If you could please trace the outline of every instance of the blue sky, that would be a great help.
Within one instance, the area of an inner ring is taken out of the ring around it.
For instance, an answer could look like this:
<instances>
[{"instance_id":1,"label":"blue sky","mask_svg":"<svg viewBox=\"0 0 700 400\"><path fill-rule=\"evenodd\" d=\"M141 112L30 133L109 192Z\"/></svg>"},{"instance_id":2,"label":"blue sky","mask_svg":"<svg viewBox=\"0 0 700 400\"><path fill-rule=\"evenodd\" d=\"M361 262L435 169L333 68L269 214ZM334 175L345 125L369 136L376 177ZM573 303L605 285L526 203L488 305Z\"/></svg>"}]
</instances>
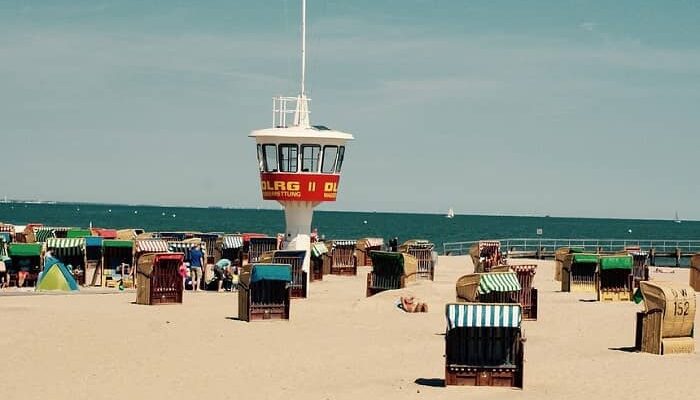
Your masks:
<instances>
[{"instance_id":1,"label":"blue sky","mask_svg":"<svg viewBox=\"0 0 700 400\"><path fill-rule=\"evenodd\" d=\"M312 98L312 121L352 133L357 137L349 149L337 204L324 204L323 209L444 212L449 206L462 213L671 218L677 209L683 218L700 219L698 175L700 80L700 3L689 1L479 1L401 0L373 1L309 0L309 91ZM276 206L261 200L250 130L269 127L272 95L294 95L298 89L299 0L222 1L0 1L0 135L4 167L0 195L19 198L184 205Z\"/></svg>"}]
</instances>

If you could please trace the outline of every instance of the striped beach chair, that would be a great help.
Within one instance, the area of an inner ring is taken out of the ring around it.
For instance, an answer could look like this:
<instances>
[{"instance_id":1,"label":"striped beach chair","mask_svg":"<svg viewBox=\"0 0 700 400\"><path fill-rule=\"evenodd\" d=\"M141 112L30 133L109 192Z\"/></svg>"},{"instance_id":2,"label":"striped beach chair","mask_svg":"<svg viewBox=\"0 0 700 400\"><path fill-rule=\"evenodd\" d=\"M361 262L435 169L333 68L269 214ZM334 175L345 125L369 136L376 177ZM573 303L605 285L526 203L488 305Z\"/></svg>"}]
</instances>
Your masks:
<instances>
[{"instance_id":1,"label":"striped beach chair","mask_svg":"<svg viewBox=\"0 0 700 400\"><path fill-rule=\"evenodd\" d=\"M524 340L521 332L522 310L520 304L451 303L446 305L447 325L445 339L445 385L523 387L524 363Z\"/></svg>"},{"instance_id":2,"label":"striped beach chair","mask_svg":"<svg viewBox=\"0 0 700 400\"><path fill-rule=\"evenodd\" d=\"M515 272L490 272L488 273L469 274L459 278L456 285L457 302L505 303L519 303L519 294L522 288Z\"/></svg>"},{"instance_id":3,"label":"striped beach chair","mask_svg":"<svg viewBox=\"0 0 700 400\"><path fill-rule=\"evenodd\" d=\"M510 265L511 270L516 273L521 288L518 294L520 303L523 309L523 319L528 320L537 320L538 302L537 289L532 286L534 278L536 273L537 265L531 264L525 264L521 265Z\"/></svg>"},{"instance_id":4,"label":"striped beach chair","mask_svg":"<svg viewBox=\"0 0 700 400\"><path fill-rule=\"evenodd\" d=\"M324 265L326 262L326 256L328 253L328 249L324 242L316 242L312 243L310 248L311 252L310 267L311 265L311 275L310 280L312 281L323 280L324 271Z\"/></svg>"},{"instance_id":5,"label":"striped beach chair","mask_svg":"<svg viewBox=\"0 0 700 400\"><path fill-rule=\"evenodd\" d=\"M492 267L500 265L502 261L501 246L499 241L487 240L489 241L480 241L470 247L470 254L474 267L474 272L490 272Z\"/></svg>"},{"instance_id":6,"label":"striped beach chair","mask_svg":"<svg viewBox=\"0 0 700 400\"><path fill-rule=\"evenodd\" d=\"M357 244L357 240L334 240L330 255L331 259L330 273L334 275L357 275L357 258L355 254L355 249Z\"/></svg>"},{"instance_id":7,"label":"striped beach chair","mask_svg":"<svg viewBox=\"0 0 700 400\"><path fill-rule=\"evenodd\" d=\"M182 303L184 286L183 285L183 280L178 271L180 266L183 262L183 254L179 253L148 253L141 256L136 267L137 293L136 303L145 305L172 304Z\"/></svg>"}]
</instances>

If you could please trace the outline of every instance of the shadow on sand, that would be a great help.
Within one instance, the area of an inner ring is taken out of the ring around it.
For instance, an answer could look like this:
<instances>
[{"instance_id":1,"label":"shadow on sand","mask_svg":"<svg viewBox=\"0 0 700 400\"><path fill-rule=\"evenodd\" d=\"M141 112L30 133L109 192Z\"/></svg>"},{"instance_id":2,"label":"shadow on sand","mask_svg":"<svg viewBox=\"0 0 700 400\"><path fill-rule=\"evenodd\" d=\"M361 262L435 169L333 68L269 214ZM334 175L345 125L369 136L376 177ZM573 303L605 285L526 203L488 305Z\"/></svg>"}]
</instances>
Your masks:
<instances>
[{"instance_id":1,"label":"shadow on sand","mask_svg":"<svg viewBox=\"0 0 700 400\"><path fill-rule=\"evenodd\" d=\"M633 347L613 347L609 348L609 350L625 352L632 353L637 352L637 351L636 347L632 346Z\"/></svg>"},{"instance_id":2,"label":"shadow on sand","mask_svg":"<svg viewBox=\"0 0 700 400\"><path fill-rule=\"evenodd\" d=\"M436 378L419 378L414 381L414 382L419 385L423 386L434 387L444 387L445 385L445 381L444 379Z\"/></svg>"}]
</instances>

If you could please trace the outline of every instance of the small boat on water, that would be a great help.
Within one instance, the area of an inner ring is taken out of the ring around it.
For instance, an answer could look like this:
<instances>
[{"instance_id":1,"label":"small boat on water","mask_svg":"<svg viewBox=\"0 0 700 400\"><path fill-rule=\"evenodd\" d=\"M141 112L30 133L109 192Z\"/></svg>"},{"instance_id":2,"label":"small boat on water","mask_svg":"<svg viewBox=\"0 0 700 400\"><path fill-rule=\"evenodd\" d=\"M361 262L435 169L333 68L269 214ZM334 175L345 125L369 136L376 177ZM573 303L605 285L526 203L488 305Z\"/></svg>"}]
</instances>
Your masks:
<instances>
[{"instance_id":1,"label":"small boat on water","mask_svg":"<svg viewBox=\"0 0 700 400\"><path fill-rule=\"evenodd\" d=\"M446 218L450 218L448 219L454 218L454 210L451 208L450 207L447 213Z\"/></svg>"},{"instance_id":2,"label":"small boat on water","mask_svg":"<svg viewBox=\"0 0 700 400\"><path fill-rule=\"evenodd\" d=\"M674 222L678 224L682 223L682 222L679 218L678 212L676 210Z\"/></svg>"}]
</instances>

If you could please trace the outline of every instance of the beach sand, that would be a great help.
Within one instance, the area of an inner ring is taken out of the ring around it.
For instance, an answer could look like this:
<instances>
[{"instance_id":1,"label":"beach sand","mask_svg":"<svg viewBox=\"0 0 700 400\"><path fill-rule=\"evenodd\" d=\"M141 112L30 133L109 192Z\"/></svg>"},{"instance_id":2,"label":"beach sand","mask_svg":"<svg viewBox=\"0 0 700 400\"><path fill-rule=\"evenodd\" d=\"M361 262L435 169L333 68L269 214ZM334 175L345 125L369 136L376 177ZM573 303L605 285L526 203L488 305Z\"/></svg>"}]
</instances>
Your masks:
<instances>
[{"instance_id":1,"label":"beach sand","mask_svg":"<svg viewBox=\"0 0 700 400\"><path fill-rule=\"evenodd\" d=\"M595 294L559 293L559 283L553 280L553 261L540 261L535 281L540 297L539 321L523 323L526 339L525 390L484 387L442 387L444 375L444 304L455 300L455 279L473 269L469 257L440 257L435 282L421 281L405 290L384 292L365 299L365 276L369 268L361 268L357 277L324 276L324 281L310 284L311 298L292 302L291 321L237 322L236 293L185 293L184 304L151 307L132 304L136 293L16 296L0 296L0 399L14 399L230 399L488 399L595 398L622 399L697 397L700 372L700 354L660 356L627 351L634 345L635 312L643 307L632 303L594 303ZM397 309L393 303L407 291L428 302L430 309L427 314L407 314ZM688 281L688 270L677 270L673 273L651 275L656 280ZM696 314L696 326L700 326L700 313Z\"/></svg>"}]
</instances>

